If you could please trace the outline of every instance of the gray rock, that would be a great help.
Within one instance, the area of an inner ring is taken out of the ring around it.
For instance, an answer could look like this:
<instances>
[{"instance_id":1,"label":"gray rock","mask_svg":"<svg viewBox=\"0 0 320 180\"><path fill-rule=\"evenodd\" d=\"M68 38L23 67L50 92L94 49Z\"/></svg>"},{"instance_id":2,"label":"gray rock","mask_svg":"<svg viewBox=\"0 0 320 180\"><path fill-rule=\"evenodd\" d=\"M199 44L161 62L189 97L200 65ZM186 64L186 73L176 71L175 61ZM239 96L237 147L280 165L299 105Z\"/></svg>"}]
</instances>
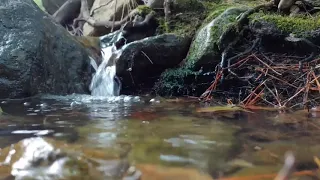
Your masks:
<instances>
[{"instance_id":1,"label":"gray rock","mask_svg":"<svg viewBox=\"0 0 320 180\"><path fill-rule=\"evenodd\" d=\"M3 0L0 6L0 38L2 39L0 47L0 98L18 98L32 96L41 93L63 94L76 93L88 93L88 87L90 79L90 61L86 52L72 37L68 32L58 25L54 23L52 19L44 14L32 0Z\"/></svg>"},{"instance_id":2,"label":"gray rock","mask_svg":"<svg viewBox=\"0 0 320 180\"><path fill-rule=\"evenodd\" d=\"M124 91L129 90L133 92L143 90L140 88L145 88L150 90L153 86L162 72L166 69L174 67L178 65L185 57L188 51L191 39L187 37L183 37L172 34L164 34L162 35L145 38L141 40L130 43L124 46L123 49L124 49L117 63L117 72L118 76L122 78ZM132 69L129 73L127 70L131 68Z\"/></svg>"}]
</instances>

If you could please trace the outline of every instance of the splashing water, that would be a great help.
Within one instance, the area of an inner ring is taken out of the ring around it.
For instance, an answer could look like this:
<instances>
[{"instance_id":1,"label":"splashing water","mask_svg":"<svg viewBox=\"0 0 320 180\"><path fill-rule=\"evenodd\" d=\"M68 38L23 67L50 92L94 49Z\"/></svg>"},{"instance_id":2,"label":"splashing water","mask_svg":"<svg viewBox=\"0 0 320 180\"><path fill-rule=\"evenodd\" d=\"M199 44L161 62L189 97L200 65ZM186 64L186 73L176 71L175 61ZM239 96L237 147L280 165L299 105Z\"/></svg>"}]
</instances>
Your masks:
<instances>
[{"instance_id":1,"label":"splashing water","mask_svg":"<svg viewBox=\"0 0 320 180\"><path fill-rule=\"evenodd\" d=\"M116 49L115 45L114 45L102 48L102 62L96 70L96 72L92 79L90 86L91 94L93 96L119 96L121 87L121 82L116 75L116 61L119 57L120 56L122 51Z\"/></svg>"}]
</instances>

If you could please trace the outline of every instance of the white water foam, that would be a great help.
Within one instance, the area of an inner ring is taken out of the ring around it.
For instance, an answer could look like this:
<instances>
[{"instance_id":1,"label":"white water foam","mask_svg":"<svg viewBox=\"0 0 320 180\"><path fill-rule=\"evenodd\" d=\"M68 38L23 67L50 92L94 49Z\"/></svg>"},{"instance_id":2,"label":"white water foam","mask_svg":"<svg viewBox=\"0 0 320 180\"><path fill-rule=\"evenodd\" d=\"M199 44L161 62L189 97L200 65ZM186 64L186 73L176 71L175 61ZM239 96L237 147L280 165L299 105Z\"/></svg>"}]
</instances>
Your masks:
<instances>
[{"instance_id":1,"label":"white water foam","mask_svg":"<svg viewBox=\"0 0 320 180\"><path fill-rule=\"evenodd\" d=\"M120 81L116 79L116 61L120 56L122 51L116 49L115 45L113 45L103 48L102 49L102 62L96 70L96 72L92 79L90 86L91 94L93 96L119 96L120 94L121 83Z\"/></svg>"}]
</instances>

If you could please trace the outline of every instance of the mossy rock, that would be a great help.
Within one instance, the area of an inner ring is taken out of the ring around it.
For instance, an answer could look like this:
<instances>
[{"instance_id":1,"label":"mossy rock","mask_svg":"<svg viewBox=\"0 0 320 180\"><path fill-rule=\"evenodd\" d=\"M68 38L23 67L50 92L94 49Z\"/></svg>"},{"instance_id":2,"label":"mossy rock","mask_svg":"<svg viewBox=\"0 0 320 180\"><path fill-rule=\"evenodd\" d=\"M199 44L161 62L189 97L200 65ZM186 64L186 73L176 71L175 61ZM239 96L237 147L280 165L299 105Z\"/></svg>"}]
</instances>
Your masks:
<instances>
[{"instance_id":1,"label":"mossy rock","mask_svg":"<svg viewBox=\"0 0 320 180\"><path fill-rule=\"evenodd\" d=\"M247 10L249 8L243 7L231 7L226 10L221 14L216 17L214 15L218 14L214 12L208 17L212 20L206 19L209 23L205 25L200 29L191 45L187 58L187 64L194 64L197 66L201 66L207 64L212 64L213 66L217 65L220 61L220 52L218 48L218 43L220 37L226 29L236 21L236 17ZM219 12L222 10L220 8L216 10ZM223 6L226 8L229 6Z\"/></svg>"},{"instance_id":2,"label":"mossy rock","mask_svg":"<svg viewBox=\"0 0 320 180\"><path fill-rule=\"evenodd\" d=\"M197 78L195 77L200 73L195 71L194 72L191 68L185 67L179 67L181 68L172 69L168 69L164 72L161 75L160 80L156 83L155 88L154 88L157 94L167 96L172 96L184 94L192 94L193 89L195 88L193 84L191 82L188 86L187 79Z\"/></svg>"},{"instance_id":3,"label":"mossy rock","mask_svg":"<svg viewBox=\"0 0 320 180\"><path fill-rule=\"evenodd\" d=\"M294 34L298 36L302 35L306 32L308 32L316 30L320 28L320 20L319 16L312 18L303 15L291 17L292 16L283 16L275 14L266 14L262 12L261 12L253 14L248 18L250 18L252 22L257 21L264 21L269 23L273 23L282 33L287 34L293 33Z\"/></svg>"},{"instance_id":4,"label":"mossy rock","mask_svg":"<svg viewBox=\"0 0 320 180\"><path fill-rule=\"evenodd\" d=\"M155 87L156 92L161 95L171 95L192 94L196 93L201 88L197 85L198 77L202 71L196 66L196 62L200 62L213 63L217 64L218 60L214 61L214 57L219 54L216 44L220 36L227 27L235 21L237 16L248 8L228 8L231 6L223 4L216 6L216 10L211 12L208 17L204 22L201 29L197 34L192 44L188 54L186 58L186 62L184 66L179 68L166 70L161 76L159 81Z\"/></svg>"}]
</instances>

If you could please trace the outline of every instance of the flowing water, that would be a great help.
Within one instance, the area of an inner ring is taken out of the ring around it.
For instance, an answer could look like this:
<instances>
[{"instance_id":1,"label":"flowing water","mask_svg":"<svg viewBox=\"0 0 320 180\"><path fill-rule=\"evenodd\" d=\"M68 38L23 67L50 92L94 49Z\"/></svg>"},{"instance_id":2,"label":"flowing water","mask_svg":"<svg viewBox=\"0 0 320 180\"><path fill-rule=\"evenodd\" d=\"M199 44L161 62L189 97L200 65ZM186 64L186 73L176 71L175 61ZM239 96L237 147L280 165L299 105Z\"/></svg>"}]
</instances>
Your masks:
<instances>
[{"instance_id":1,"label":"flowing water","mask_svg":"<svg viewBox=\"0 0 320 180\"><path fill-rule=\"evenodd\" d=\"M105 36L100 37L101 41L101 47L102 61L100 65L98 67L93 59L91 59L91 63L96 72L95 73L92 79L90 86L91 95L96 96L105 96L103 97L109 96L107 97L114 96L119 96L120 94L121 86L121 82L117 76L116 75L116 62L117 60L120 56L123 50L124 49L121 49L117 50L115 45L113 43L114 41L118 41L122 36L121 32L120 34L114 35L113 34ZM103 40L107 38L111 35L112 39L106 39L109 41L107 42L103 42Z\"/></svg>"},{"instance_id":2,"label":"flowing water","mask_svg":"<svg viewBox=\"0 0 320 180\"><path fill-rule=\"evenodd\" d=\"M291 150L295 152L296 162L296 171L316 169L317 165L314 161L313 156L320 157L320 130L319 115L315 112L298 111L290 113L280 113L272 111L256 111L252 112L220 110L205 113L198 110L205 105L193 100L187 99L172 100L167 99L129 96L105 97L73 94L68 96L45 96L22 100L3 101L0 105L3 111L0 116L0 179L105 179L172 179L213 179L221 176L225 178L252 179L271 179L282 168L284 155L287 151ZM309 173L298 176L296 178L315 179Z\"/></svg>"}]
</instances>

